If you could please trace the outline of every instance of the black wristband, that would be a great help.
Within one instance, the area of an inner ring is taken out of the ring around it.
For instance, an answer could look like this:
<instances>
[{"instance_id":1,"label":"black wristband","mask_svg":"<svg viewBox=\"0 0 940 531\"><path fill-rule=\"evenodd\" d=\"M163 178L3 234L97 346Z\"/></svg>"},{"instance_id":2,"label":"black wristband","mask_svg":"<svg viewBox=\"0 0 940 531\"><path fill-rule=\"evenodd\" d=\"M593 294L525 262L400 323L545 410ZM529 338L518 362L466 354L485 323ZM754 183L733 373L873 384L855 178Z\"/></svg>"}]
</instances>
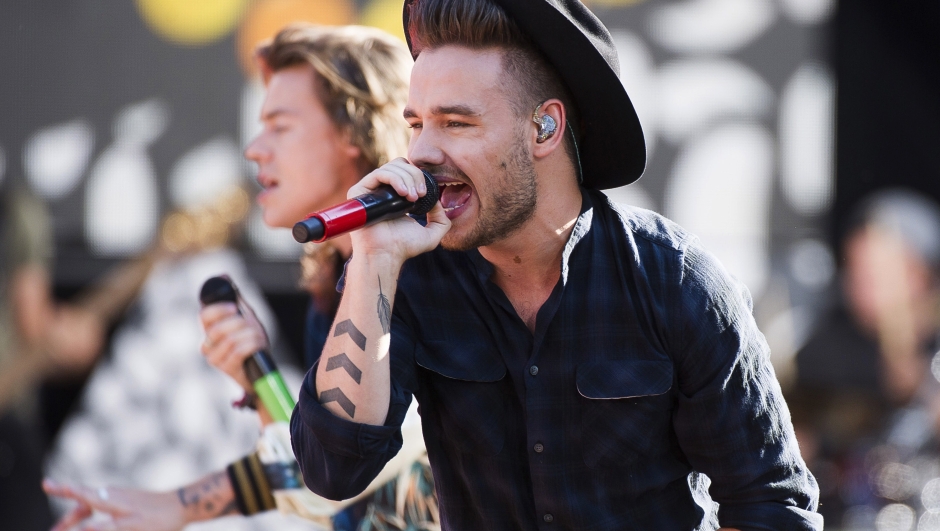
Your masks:
<instances>
[{"instance_id":1,"label":"black wristband","mask_svg":"<svg viewBox=\"0 0 940 531\"><path fill-rule=\"evenodd\" d=\"M235 501L240 513L247 516L261 512L276 509L276 504L269 483L265 475L264 468L257 454L253 453L229 465L226 469L235 494Z\"/></svg>"}]
</instances>

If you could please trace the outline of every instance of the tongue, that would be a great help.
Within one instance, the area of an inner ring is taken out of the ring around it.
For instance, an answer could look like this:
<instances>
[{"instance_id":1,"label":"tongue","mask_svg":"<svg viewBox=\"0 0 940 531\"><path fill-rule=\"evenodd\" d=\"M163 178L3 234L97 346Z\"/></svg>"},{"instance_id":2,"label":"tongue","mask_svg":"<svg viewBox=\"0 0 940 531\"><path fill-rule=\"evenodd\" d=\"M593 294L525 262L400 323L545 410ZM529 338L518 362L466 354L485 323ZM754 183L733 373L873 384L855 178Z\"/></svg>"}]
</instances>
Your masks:
<instances>
[{"instance_id":1,"label":"tongue","mask_svg":"<svg viewBox=\"0 0 940 531\"><path fill-rule=\"evenodd\" d=\"M449 209L461 206L467 203L471 195L471 190L469 186L465 185L451 185L441 187L441 193L440 202L444 208Z\"/></svg>"}]
</instances>

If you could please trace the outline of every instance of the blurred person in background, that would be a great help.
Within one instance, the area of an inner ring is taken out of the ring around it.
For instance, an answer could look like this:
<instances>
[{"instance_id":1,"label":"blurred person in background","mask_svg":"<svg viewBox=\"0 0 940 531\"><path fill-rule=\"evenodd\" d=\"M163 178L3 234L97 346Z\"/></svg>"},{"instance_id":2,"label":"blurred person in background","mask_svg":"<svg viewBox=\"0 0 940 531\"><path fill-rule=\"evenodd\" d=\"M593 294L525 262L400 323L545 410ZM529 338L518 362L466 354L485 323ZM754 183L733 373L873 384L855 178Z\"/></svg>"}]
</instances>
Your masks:
<instances>
[{"instance_id":1,"label":"blurred person in background","mask_svg":"<svg viewBox=\"0 0 940 531\"><path fill-rule=\"evenodd\" d=\"M831 525L863 526L876 517L876 509L891 501L903 501L920 494L922 486L940 475L937 447L940 431L940 366L932 362L937 351L940 326L940 207L933 200L909 190L888 189L876 193L864 201L845 225L842 247L842 298L797 356L797 378L788 398L803 455L819 479L821 492L820 511ZM912 475L904 472L911 462L926 458L933 464Z\"/></svg>"},{"instance_id":2,"label":"blurred person in background","mask_svg":"<svg viewBox=\"0 0 940 531\"><path fill-rule=\"evenodd\" d=\"M297 25L286 28L258 51L267 91L261 114L263 130L246 148L245 156L258 164L258 181L264 190L257 196L267 226L289 228L309 213L345 200L347 190L373 169L406 152L408 133L401 114L406 98L411 59L405 44L378 30L361 27L321 27ZM373 483L372 495L360 496L357 504L329 502L303 489L288 443L279 439L243 370L244 360L256 351L269 347L266 333L249 306L241 299L238 304L220 303L205 307L200 316L207 335L202 349L209 362L239 382L247 394L241 403L256 403L263 423L268 425L257 452L178 490L160 493L120 488L99 489L45 482L47 493L76 500L79 504L61 519L56 528L177 530L190 523L239 513L249 515L272 509L298 514L335 529L360 529L360 523L397 529L434 521L436 510L429 470L416 460L423 454L423 441L415 411L400 454ZM302 262L304 289L311 294L305 341L305 361L308 367L317 360L332 324L339 297L335 286L352 249L348 235L320 244L307 244ZM396 504L395 476L411 480L409 503ZM268 457L285 448L291 462L272 462ZM96 522L92 517L95 510L110 514L111 520Z\"/></svg>"},{"instance_id":3,"label":"blurred person in background","mask_svg":"<svg viewBox=\"0 0 940 531\"><path fill-rule=\"evenodd\" d=\"M25 531L47 529L53 523L48 501L39 486L46 443L43 439L36 393L40 383L45 379L77 377L86 373L101 350L105 326L95 313L79 306L56 303L53 298L49 265L52 253L52 235L48 216L43 204L23 190L6 183L0 189L0 501L0 521L5 528Z\"/></svg>"}]
</instances>

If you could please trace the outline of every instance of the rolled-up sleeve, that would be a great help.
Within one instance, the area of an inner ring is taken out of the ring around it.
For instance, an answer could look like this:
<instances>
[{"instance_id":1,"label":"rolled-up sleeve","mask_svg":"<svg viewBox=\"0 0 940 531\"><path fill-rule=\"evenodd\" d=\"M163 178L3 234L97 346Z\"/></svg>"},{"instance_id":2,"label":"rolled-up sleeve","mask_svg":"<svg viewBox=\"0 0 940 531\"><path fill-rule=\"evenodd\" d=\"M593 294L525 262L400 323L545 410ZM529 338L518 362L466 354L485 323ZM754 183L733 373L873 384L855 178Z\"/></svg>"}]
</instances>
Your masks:
<instances>
[{"instance_id":1,"label":"rolled-up sleeve","mask_svg":"<svg viewBox=\"0 0 940 531\"><path fill-rule=\"evenodd\" d=\"M398 453L402 446L401 426L412 399L414 343L406 325L399 316L398 300L392 324L392 339L390 349L391 377L391 393L388 413L384 425L380 426L355 423L335 416L320 404L316 385L317 364L306 373L301 389L298 403L293 412L291 420L291 443L307 487L316 494L332 500L349 499L361 493L379 473L388 461Z\"/></svg>"},{"instance_id":2,"label":"rolled-up sleeve","mask_svg":"<svg viewBox=\"0 0 940 531\"><path fill-rule=\"evenodd\" d=\"M692 243L682 254L682 276L676 296L682 303L674 306L671 348L677 363L678 402L673 422L682 449L694 469L707 475L710 480L709 494L719 505L718 515L721 526L749 530L822 530L822 517L815 512L818 501L818 486L801 458L788 411L769 359L769 348L752 317L750 295L743 285L730 277L715 258Z\"/></svg>"}]
</instances>

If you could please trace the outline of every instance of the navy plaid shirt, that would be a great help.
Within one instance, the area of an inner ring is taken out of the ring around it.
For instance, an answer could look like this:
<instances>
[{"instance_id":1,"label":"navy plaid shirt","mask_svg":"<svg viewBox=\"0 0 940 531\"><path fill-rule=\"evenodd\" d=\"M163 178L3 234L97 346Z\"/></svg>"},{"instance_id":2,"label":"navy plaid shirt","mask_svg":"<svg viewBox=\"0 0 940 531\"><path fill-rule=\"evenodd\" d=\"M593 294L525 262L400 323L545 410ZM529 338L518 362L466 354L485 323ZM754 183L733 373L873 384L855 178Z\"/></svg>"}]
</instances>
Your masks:
<instances>
[{"instance_id":1,"label":"navy plaid shirt","mask_svg":"<svg viewBox=\"0 0 940 531\"><path fill-rule=\"evenodd\" d=\"M726 526L749 530L822 530L822 519L815 511L819 489L799 454L787 408L769 362L769 348L752 318L750 296L695 239L668 220L649 211L612 205L602 193L583 191L583 209L564 250L560 280L538 314L535 334L530 332L500 288L489 280L493 268L479 253L438 250L408 260L402 271L394 308L391 349L392 397L385 426L360 425L333 416L318 403L314 369L307 374L292 421L293 446L310 489L335 500L350 497L362 490L401 446L400 426L413 394L417 397L445 530L701 530Z\"/></svg>"}]
</instances>

